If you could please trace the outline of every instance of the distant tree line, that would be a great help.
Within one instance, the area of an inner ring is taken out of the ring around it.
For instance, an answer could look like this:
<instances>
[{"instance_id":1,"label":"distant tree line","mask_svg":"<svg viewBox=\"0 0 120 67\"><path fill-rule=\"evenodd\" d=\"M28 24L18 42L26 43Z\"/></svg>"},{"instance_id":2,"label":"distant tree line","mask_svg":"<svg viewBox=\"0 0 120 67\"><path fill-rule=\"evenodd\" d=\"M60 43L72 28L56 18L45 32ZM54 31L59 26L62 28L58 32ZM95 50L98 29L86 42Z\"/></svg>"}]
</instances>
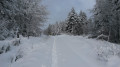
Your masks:
<instances>
[{"instance_id":1,"label":"distant tree line","mask_svg":"<svg viewBox=\"0 0 120 67\"><path fill-rule=\"evenodd\" d=\"M72 8L68 15L67 19L63 21L57 22L55 23L57 24L50 24L47 29L46 29L44 33L48 35L59 35L63 33L74 35L86 35L91 33L92 32L88 31L92 29L92 19L88 19L85 12L81 11L79 12L81 13L77 14L74 8Z\"/></svg>"},{"instance_id":2,"label":"distant tree line","mask_svg":"<svg viewBox=\"0 0 120 67\"><path fill-rule=\"evenodd\" d=\"M49 35L59 35L66 32L65 30L66 24L66 22L64 21L59 21L61 22L57 22L54 24L49 24L48 28L44 30L44 34Z\"/></svg>"},{"instance_id":3,"label":"distant tree line","mask_svg":"<svg viewBox=\"0 0 120 67\"><path fill-rule=\"evenodd\" d=\"M19 35L26 36L24 37L29 36L39 36L41 33L41 27L46 19L47 18L47 14L46 7L42 5L41 6L41 2L40 4L41 0L0 0L0 40L3 40L7 38L8 37L19 37Z\"/></svg>"},{"instance_id":4,"label":"distant tree line","mask_svg":"<svg viewBox=\"0 0 120 67\"><path fill-rule=\"evenodd\" d=\"M92 10L93 15L89 18L87 18L86 13L82 11L81 10L79 14L77 14L74 9L75 8L72 8L68 15L67 19L64 21L58 23L58 21L56 24L50 25L48 27L45 31L44 33L50 35L58 35L62 33L64 33L74 35L88 35L90 34L89 38L95 38L104 40L115 43L120 43L120 0L96 0L96 3L93 9Z\"/></svg>"}]
</instances>

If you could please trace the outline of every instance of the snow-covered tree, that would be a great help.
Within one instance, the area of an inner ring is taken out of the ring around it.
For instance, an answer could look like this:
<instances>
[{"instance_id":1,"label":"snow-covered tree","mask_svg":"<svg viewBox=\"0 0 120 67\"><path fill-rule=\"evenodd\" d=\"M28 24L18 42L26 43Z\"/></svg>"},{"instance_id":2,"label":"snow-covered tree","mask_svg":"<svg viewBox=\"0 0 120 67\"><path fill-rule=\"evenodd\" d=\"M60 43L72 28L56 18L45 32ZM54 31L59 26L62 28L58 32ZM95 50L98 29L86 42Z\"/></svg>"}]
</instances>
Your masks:
<instances>
[{"instance_id":1,"label":"snow-covered tree","mask_svg":"<svg viewBox=\"0 0 120 67\"><path fill-rule=\"evenodd\" d=\"M92 18L89 18L87 21L87 33L89 34L93 34L94 32L93 33L94 26L94 22L93 24Z\"/></svg>"},{"instance_id":2,"label":"snow-covered tree","mask_svg":"<svg viewBox=\"0 0 120 67\"><path fill-rule=\"evenodd\" d=\"M85 12L81 11L80 10L79 17L79 24L82 26L78 26L82 28L78 31L81 31L82 34L87 34L87 16Z\"/></svg>"},{"instance_id":3,"label":"snow-covered tree","mask_svg":"<svg viewBox=\"0 0 120 67\"><path fill-rule=\"evenodd\" d=\"M20 12L15 16L15 20L18 20L15 22L17 22L19 29L19 34L22 34L24 36L35 36L39 35L41 31L40 27L45 20L46 20L46 16L47 14L46 10L44 6L40 5L41 0L24 0L24 3L23 1L22 3L23 0L19 0L18 4L21 4L17 7L22 11L18 11ZM24 6L21 6L22 5Z\"/></svg>"},{"instance_id":4,"label":"snow-covered tree","mask_svg":"<svg viewBox=\"0 0 120 67\"><path fill-rule=\"evenodd\" d=\"M120 39L119 28L120 30L119 25L120 21L119 23L120 19L119 21L120 17L119 12L120 9L118 5L120 4L120 1L118 0L113 0L115 1L111 0L96 0L96 4L94 10L93 9L94 14L94 18L92 19L94 19L95 27L95 31L97 35L97 36L102 35L106 36L107 38L108 36L108 41L113 42L119 42Z\"/></svg>"},{"instance_id":5,"label":"snow-covered tree","mask_svg":"<svg viewBox=\"0 0 120 67\"><path fill-rule=\"evenodd\" d=\"M65 30L66 28L66 22L64 21L59 21L61 22L57 22L54 24L49 24L49 25L45 31L44 30L44 34L49 35L59 35L66 32Z\"/></svg>"},{"instance_id":6,"label":"snow-covered tree","mask_svg":"<svg viewBox=\"0 0 120 67\"><path fill-rule=\"evenodd\" d=\"M85 12L81 11L79 15L78 16L74 9L73 7L72 9L68 16L67 23L66 31L69 33L76 35L87 34L87 17Z\"/></svg>"},{"instance_id":7,"label":"snow-covered tree","mask_svg":"<svg viewBox=\"0 0 120 67\"><path fill-rule=\"evenodd\" d=\"M86 23L87 19L87 16L85 12L81 11L80 10L79 17L80 22L85 23Z\"/></svg>"},{"instance_id":8,"label":"snow-covered tree","mask_svg":"<svg viewBox=\"0 0 120 67\"><path fill-rule=\"evenodd\" d=\"M48 25L47 29L44 30L44 34L47 35L52 35L52 25L50 23L49 26Z\"/></svg>"},{"instance_id":9,"label":"snow-covered tree","mask_svg":"<svg viewBox=\"0 0 120 67\"><path fill-rule=\"evenodd\" d=\"M112 8L111 5L107 5L107 2L106 4L105 0L96 0L96 3L94 11L94 16L95 28L97 31L95 32L99 35L104 34L104 35L108 35L109 33L109 29L110 25L108 24L110 24L109 19L110 21L110 16L111 12L110 14ZM108 3L110 3L109 1ZM107 1L109 0L106 0Z\"/></svg>"},{"instance_id":10,"label":"snow-covered tree","mask_svg":"<svg viewBox=\"0 0 120 67\"><path fill-rule=\"evenodd\" d=\"M108 35L112 37L109 38L109 41L113 42L120 43L120 5L119 7L120 3L120 0L115 0L111 2L114 4L113 7L112 11L113 9L112 14L113 18L112 16L112 21L111 24L112 22L111 27L111 34ZM113 22L115 23L112 23Z\"/></svg>"},{"instance_id":11,"label":"snow-covered tree","mask_svg":"<svg viewBox=\"0 0 120 67\"><path fill-rule=\"evenodd\" d=\"M60 21L59 24L60 29L59 27L60 30L60 33L66 33L66 21Z\"/></svg>"},{"instance_id":12,"label":"snow-covered tree","mask_svg":"<svg viewBox=\"0 0 120 67\"><path fill-rule=\"evenodd\" d=\"M67 32L72 34L76 33L75 28L76 23L78 23L78 18L77 14L74 9L73 7L71 10L71 11L68 16L67 21L67 25L66 30Z\"/></svg>"},{"instance_id":13,"label":"snow-covered tree","mask_svg":"<svg viewBox=\"0 0 120 67\"><path fill-rule=\"evenodd\" d=\"M3 24L0 24L0 29L3 29L3 30L0 31L1 32L3 33L0 33L1 37L3 37L2 34L4 34L4 30L5 28L7 31L8 35L5 36L5 38L12 34L13 35L19 34L25 36L36 36L40 35L41 31L41 28L40 28L43 24L43 23L46 19L47 14L46 9L43 5L40 4L41 0L1 0L0 3L0 22ZM3 28L4 25L4 29Z\"/></svg>"},{"instance_id":14,"label":"snow-covered tree","mask_svg":"<svg viewBox=\"0 0 120 67\"><path fill-rule=\"evenodd\" d=\"M1 0L0 3L0 24L1 22L0 27L0 39L4 39L13 33L14 35L13 31L11 34L11 30L13 30L15 25L16 25L13 17L15 15L15 11L16 7L13 5L15 4L14 1L16 0Z\"/></svg>"}]
</instances>

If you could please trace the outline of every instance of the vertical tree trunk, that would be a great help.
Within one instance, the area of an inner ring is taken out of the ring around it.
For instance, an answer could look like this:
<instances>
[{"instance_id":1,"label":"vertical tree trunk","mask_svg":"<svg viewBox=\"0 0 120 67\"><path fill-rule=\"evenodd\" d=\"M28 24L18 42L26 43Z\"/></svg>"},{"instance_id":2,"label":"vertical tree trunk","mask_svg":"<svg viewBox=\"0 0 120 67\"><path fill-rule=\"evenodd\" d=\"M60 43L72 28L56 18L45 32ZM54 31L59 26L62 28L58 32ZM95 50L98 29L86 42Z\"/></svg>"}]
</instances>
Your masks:
<instances>
[{"instance_id":1,"label":"vertical tree trunk","mask_svg":"<svg viewBox=\"0 0 120 67\"><path fill-rule=\"evenodd\" d=\"M17 33L17 38L19 38L19 33Z\"/></svg>"}]
</instances>

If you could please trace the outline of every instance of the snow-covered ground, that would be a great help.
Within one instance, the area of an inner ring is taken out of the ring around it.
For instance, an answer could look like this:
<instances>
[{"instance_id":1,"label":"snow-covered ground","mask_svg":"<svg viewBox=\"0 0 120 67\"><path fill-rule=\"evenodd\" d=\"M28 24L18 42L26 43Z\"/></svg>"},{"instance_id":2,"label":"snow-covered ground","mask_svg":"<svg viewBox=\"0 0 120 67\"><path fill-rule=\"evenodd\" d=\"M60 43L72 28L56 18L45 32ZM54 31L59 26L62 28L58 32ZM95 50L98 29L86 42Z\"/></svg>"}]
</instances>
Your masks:
<instances>
[{"instance_id":1,"label":"snow-covered ground","mask_svg":"<svg viewBox=\"0 0 120 67\"><path fill-rule=\"evenodd\" d=\"M0 67L120 67L120 46L115 44L103 41L99 41L94 39L87 39L86 37L78 36L61 35L59 36L50 36L34 37L30 37L30 39L25 38L21 38L21 41L20 46L11 46L12 48L9 52L1 54L0 55ZM21 54L23 56L16 61L12 61L11 63L11 60L12 56L14 60L14 56L19 55L17 54ZM5 43L1 41L0 44L0 45Z\"/></svg>"}]
</instances>

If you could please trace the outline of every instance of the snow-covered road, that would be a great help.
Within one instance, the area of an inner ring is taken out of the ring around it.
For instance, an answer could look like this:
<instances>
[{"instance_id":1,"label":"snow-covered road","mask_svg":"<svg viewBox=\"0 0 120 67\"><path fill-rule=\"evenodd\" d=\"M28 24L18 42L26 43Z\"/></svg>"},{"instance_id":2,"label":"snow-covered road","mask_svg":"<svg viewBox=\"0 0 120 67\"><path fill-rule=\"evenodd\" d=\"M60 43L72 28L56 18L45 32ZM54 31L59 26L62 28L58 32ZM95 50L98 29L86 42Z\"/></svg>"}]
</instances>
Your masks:
<instances>
[{"instance_id":1,"label":"snow-covered road","mask_svg":"<svg viewBox=\"0 0 120 67\"><path fill-rule=\"evenodd\" d=\"M88 40L82 37L81 39L78 37L79 38L75 37L65 37L65 39L63 35L62 37L61 36L55 37L55 43L53 44L54 48L53 49L55 50L54 53L55 54L53 58L54 58L55 61L53 61L57 63L53 65L56 65L52 67L81 67L79 66L86 67L102 67L96 63L99 63L95 60L95 56L97 58L94 51L95 51L95 48L91 45L95 43L90 44L92 43L89 43L89 41L86 41Z\"/></svg>"},{"instance_id":2,"label":"snow-covered road","mask_svg":"<svg viewBox=\"0 0 120 67\"><path fill-rule=\"evenodd\" d=\"M5 66L8 67L115 67L120 67L119 61L120 63L120 59L118 56L117 58L115 57L109 61L107 62L100 61L98 58L98 52L97 54L98 47L101 45L110 44L112 44L107 42L94 40L92 39L88 39L84 37L80 36L73 36L65 35L61 35L59 36L52 36L48 37L44 36L40 38L32 38L32 37L29 39L23 38L22 41L22 45L19 47L22 49L23 53L23 58L18 59L16 62L10 63L10 66ZM4 65L0 65L0 67L6 65L2 64Z\"/></svg>"}]
</instances>

